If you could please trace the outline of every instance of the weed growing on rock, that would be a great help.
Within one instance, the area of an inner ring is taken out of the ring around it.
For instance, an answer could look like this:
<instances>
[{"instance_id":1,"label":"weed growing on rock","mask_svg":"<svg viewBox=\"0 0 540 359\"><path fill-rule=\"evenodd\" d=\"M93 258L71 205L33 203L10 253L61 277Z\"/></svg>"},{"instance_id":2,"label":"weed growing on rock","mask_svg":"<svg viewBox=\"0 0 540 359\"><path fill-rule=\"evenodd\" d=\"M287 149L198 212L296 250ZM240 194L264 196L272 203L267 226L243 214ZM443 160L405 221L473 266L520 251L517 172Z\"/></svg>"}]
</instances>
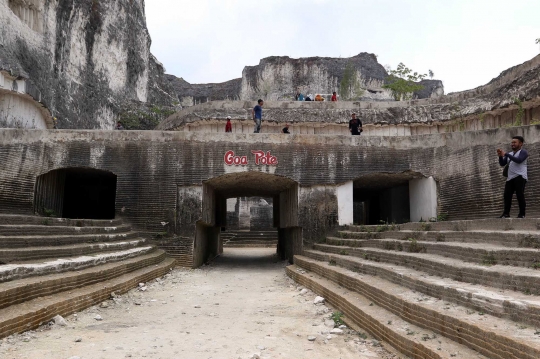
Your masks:
<instances>
[{"instance_id":1,"label":"weed growing on rock","mask_svg":"<svg viewBox=\"0 0 540 359\"><path fill-rule=\"evenodd\" d=\"M423 223L420 225L420 229L423 231L431 231L431 224L427 223Z\"/></svg>"},{"instance_id":2,"label":"weed growing on rock","mask_svg":"<svg viewBox=\"0 0 540 359\"><path fill-rule=\"evenodd\" d=\"M482 264L487 265L496 265L497 263L496 259L492 252L488 253L490 254L485 254L483 257Z\"/></svg>"},{"instance_id":3,"label":"weed growing on rock","mask_svg":"<svg viewBox=\"0 0 540 359\"><path fill-rule=\"evenodd\" d=\"M347 256L348 254L349 253L345 250L341 250L339 253L340 255L344 255Z\"/></svg>"},{"instance_id":4,"label":"weed growing on rock","mask_svg":"<svg viewBox=\"0 0 540 359\"><path fill-rule=\"evenodd\" d=\"M416 239L410 239L409 238L410 242L408 249L408 252L413 253L425 253L427 249L426 248L425 246L421 245L419 245Z\"/></svg>"},{"instance_id":5,"label":"weed growing on rock","mask_svg":"<svg viewBox=\"0 0 540 359\"><path fill-rule=\"evenodd\" d=\"M343 319L343 313L338 311L335 312L333 312L330 316L330 320L331 318L334 322L334 326L336 327L339 327L340 325L344 325Z\"/></svg>"},{"instance_id":6,"label":"weed growing on rock","mask_svg":"<svg viewBox=\"0 0 540 359\"><path fill-rule=\"evenodd\" d=\"M336 266L337 265L336 261L332 259L332 260L329 261L329 265L332 266Z\"/></svg>"},{"instance_id":7,"label":"weed growing on rock","mask_svg":"<svg viewBox=\"0 0 540 359\"><path fill-rule=\"evenodd\" d=\"M395 250L396 246L396 244L395 242L391 242L387 241L383 243L383 249L388 250Z\"/></svg>"},{"instance_id":8,"label":"weed growing on rock","mask_svg":"<svg viewBox=\"0 0 540 359\"><path fill-rule=\"evenodd\" d=\"M526 235L520 240L519 245L520 247L531 248L540 248L540 239L537 238L531 235Z\"/></svg>"},{"instance_id":9,"label":"weed growing on rock","mask_svg":"<svg viewBox=\"0 0 540 359\"><path fill-rule=\"evenodd\" d=\"M445 235L442 233L438 233L440 234L437 234L436 239L435 237L436 242L445 242Z\"/></svg>"}]
</instances>

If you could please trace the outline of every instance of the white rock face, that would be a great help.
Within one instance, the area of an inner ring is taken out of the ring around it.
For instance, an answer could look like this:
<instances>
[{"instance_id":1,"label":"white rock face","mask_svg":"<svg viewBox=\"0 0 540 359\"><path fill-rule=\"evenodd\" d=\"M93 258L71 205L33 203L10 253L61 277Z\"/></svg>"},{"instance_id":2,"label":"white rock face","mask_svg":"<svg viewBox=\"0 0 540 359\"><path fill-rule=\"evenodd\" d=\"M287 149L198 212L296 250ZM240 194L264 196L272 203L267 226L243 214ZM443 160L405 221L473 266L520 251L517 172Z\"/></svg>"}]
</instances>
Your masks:
<instances>
[{"instance_id":1,"label":"white rock face","mask_svg":"<svg viewBox=\"0 0 540 359\"><path fill-rule=\"evenodd\" d=\"M28 92L28 101L35 101L34 108L25 103L4 97L0 80L0 127L23 127L44 128L42 120L38 118L36 111L41 107L40 102L58 119L58 128L112 129L120 113L132 100L144 103L150 100L169 107L173 99L172 90L164 79L163 68L150 53L151 40L146 26L143 0L102 0L94 2L65 2L38 0L14 1L0 0L0 71L31 81L33 86ZM16 117L24 119L14 124L15 120L2 121L2 114L8 106L16 111Z\"/></svg>"}]
</instances>

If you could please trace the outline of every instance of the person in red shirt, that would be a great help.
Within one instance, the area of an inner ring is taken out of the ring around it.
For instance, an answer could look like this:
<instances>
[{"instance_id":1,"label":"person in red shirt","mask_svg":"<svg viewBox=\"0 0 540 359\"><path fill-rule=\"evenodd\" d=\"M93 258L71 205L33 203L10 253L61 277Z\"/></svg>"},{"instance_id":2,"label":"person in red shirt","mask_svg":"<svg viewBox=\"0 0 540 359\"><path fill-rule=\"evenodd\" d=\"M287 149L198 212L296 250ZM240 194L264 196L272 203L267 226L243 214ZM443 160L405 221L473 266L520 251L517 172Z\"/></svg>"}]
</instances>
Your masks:
<instances>
[{"instance_id":1,"label":"person in red shirt","mask_svg":"<svg viewBox=\"0 0 540 359\"><path fill-rule=\"evenodd\" d=\"M225 132L232 132L231 116L227 116L227 121L225 129Z\"/></svg>"},{"instance_id":2,"label":"person in red shirt","mask_svg":"<svg viewBox=\"0 0 540 359\"><path fill-rule=\"evenodd\" d=\"M337 93L335 92L333 92L333 94L331 98L332 103L333 102L337 102Z\"/></svg>"}]
</instances>

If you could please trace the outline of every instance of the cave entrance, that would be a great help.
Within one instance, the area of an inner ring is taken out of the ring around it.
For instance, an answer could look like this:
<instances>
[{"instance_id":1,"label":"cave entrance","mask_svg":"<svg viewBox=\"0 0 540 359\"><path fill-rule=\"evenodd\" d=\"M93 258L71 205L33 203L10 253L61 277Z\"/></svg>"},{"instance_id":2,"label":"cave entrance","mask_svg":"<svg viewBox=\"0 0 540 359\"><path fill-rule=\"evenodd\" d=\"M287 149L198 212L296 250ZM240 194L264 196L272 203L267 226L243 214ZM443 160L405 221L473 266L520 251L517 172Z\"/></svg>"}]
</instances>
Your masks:
<instances>
[{"instance_id":1,"label":"cave entrance","mask_svg":"<svg viewBox=\"0 0 540 359\"><path fill-rule=\"evenodd\" d=\"M207 181L203 185L203 220L197 222L193 257L195 267L223 252L223 239L227 240L225 233L237 230L242 230L255 233L259 236L264 232L270 232L274 233L276 252L281 259L287 259L292 263L293 255L301 253L302 247L302 228L298 226L298 184L289 178L253 171L227 174ZM234 219L236 211L232 206L245 206L242 217L239 210L238 221Z\"/></svg>"},{"instance_id":2,"label":"cave entrance","mask_svg":"<svg viewBox=\"0 0 540 359\"><path fill-rule=\"evenodd\" d=\"M406 172L397 174L377 173L361 177L353 182L353 223L368 225L377 225L383 223L402 223L422 220L427 221L436 215L437 198L435 181L431 178L424 178L421 174L412 172Z\"/></svg>"},{"instance_id":3,"label":"cave entrance","mask_svg":"<svg viewBox=\"0 0 540 359\"><path fill-rule=\"evenodd\" d=\"M112 172L88 168L64 168L51 171L38 177L36 181L34 207L35 212L44 215L52 215L64 218L83 219L115 219L115 208L117 176Z\"/></svg>"}]
</instances>

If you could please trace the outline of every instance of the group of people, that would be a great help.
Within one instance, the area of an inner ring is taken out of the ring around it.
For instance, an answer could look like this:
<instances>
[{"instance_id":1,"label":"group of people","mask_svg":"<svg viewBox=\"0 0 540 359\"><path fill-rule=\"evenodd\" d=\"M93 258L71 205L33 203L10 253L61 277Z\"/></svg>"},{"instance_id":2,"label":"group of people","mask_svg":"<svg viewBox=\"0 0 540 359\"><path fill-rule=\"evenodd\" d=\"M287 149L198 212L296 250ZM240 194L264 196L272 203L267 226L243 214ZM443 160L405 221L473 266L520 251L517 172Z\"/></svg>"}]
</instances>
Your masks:
<instances>
[{"instance_id":1,"label":"group of people","mask_svg":"<svg viewBox=\"0 0 540 359\"><path fill-rule=\"evenodd\" d=\"M259 99L256 106L252 109L252 116L254 123L254 133L260 133L261 129L264 101L261 99ZM362 122L357 118L355 113L352 113L351 118L349 122L349 130L352 135L360 135L363 131L362 126ZM227 120L225 128L225 132L232 132L231 116L227 116ZM289 128L289 124L285 124L285 128L282 128L281 133L290 134ZM336 94L334 91L334 96Z\"/></svg>"},{"instance_id":2,"label":"group of people","mask_svg":"<svg viewBox=\"0 0 540 359\"><path fill-rule=\"evenodd\" d=\"M298 101L325 101L324 97L320 94L318 94L314 96L311 94L306 95L308 96L304 96L301 92L297 92L295 96L295 100ZM332 103L337 101L337 93L333 92L331 99Z\"/></svg>"},{"instance_id":3,"label":"group of people","mask_svg":"<svg viewBox=\"0 0 540 359\"><path fill-rule=\"evenodd\" d=\"M252 116L254 123L254 133L260 133L262 121L262 117L264 102L262 99L259 99L256 106L252 109ZM228 115L225 130L225 132L232 132L231 116ZM289 130L289 126L287 123L281 132L285 134L290 134Z\"/></svg>"}]
</instances>

